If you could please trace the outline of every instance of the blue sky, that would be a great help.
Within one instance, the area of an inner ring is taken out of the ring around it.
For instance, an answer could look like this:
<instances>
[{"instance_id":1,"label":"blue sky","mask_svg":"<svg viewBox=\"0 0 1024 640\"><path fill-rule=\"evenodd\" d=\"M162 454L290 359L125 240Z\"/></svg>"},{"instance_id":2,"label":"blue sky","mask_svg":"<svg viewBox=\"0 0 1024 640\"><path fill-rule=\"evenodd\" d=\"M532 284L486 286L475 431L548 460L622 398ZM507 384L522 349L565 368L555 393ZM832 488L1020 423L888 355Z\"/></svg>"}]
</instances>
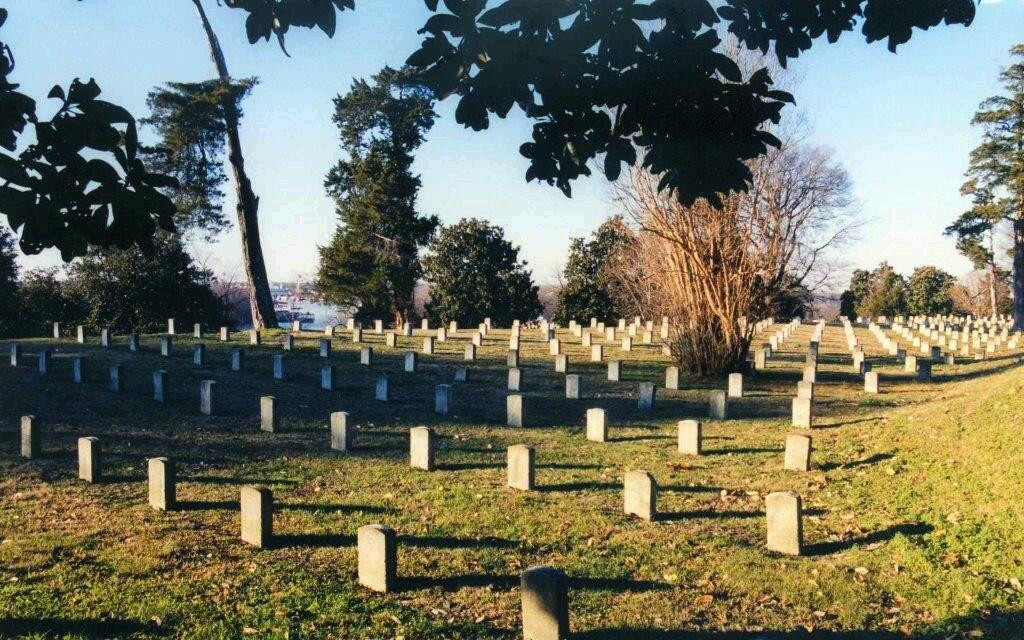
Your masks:
<instances>
[{"instance_id":1,"label":"blue sky","mask_svg":"<svg viewBox=\"0 0 1024 640\"><path fill-rule=\"evenodd\" d=\"M1008 48L1024 40L1024 0L984 2L972 27L942 27L919 33L894 56L880 43L868 45L858 33L847 34L834 46L822 41L794 64L803 79L796 92L798 106L814 126L813 141L833 148L854 179L854 193L868 222L844 256L850 266L870 267L885 259L905 273L922 264L935 264L958 275L970 268L940 232L967 204L958 191L969 152L980 136L968 123L979 101L998 91L997 73L1008 61ZM247 44L242 13L206 0L207 9L223 44L231 73L237 77L258 76L262 82L245 105L243 145L252 181L261 201L261 231L271 280L312 275L317 264L316 245L326 242L337 222L322 186L323 176L340 154L331 117L333 96L347 89L353 78L369 76L385 64L400 65L421 40L416 33L428 14L421 0L357 0L357 11L343 14L334 40L318 32L295 30L288 35L289 59L272 43ZM11 15L2 33L18 59L14 80L41 102L53 83L67 84L73 77L97 78L105 97L144 117L146 92L160 82L202 80L214 75L196 15L187 0L3 0ZM416 167L424 180L419 209L452 223L463 217L482 217L505 228L508 237L520 246L539 283L552 282L564 262L569 237L588 234L612 212L606 183L600 177L576 183L572 200L550 186L524 182L526 161L518 155L518 146L529 138L530 123L514 112L507 121L494 120L489 131L476 133L455 124L452 101L439 104L440 119L418 154ZM196 244L195 254L218 272L238 273L240 251L237 236L230 231L212 245ZM54 252L22 259L25 268L59 263Z\"/></svg>"}]
</instances>

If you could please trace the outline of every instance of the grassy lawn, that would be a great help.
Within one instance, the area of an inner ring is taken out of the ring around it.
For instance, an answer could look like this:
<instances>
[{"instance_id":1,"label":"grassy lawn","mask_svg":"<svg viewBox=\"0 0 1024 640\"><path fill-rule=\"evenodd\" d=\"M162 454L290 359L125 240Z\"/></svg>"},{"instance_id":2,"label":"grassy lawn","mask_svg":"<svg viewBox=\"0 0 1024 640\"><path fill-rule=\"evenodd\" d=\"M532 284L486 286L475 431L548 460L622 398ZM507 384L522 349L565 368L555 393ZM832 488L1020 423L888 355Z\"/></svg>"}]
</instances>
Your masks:
<instances>
[{"instance_id":1,"label":"grassy lawn","mask_svg":"<svg viewBox=\"0 0 1024 640\"><path fill-rule=\"evenodd\" d=\"M577 638L932 637L1024 637L1020 586L1024 576L1024 383L1017 352L936 368L934 383L917 383L862 327L856 330L882 380L882 395L864 395L838 325L826 328L819 365L812 472L796 473L781 470L790 405L812 328L804 325L761 374L747 378L747 398L732 402L729 421L705 423L705 456L690 459L675 452L675 421L707 414L707 390L726 388L724 379L685 380L679 392L663 389L665 358L655 346L638 346L628 354L606 345L605 359L624 359L622 382L607 382L604 364L592 364L576 338L560 330L573 373L583 374L583 400L568 400L539 331L524 331L521 348L527 428L504 427L507 330L488 335L466 382L453 383L469 332L420 357L419 373L402 372L402 353L421 345L421 331L388 349L381 335L363 332L376 353L374 367L363 367L347 333L333 341L337 390L320 391L316 333L303 333L286 357L287 380L274 381L270 356L280 352L280 333L265 331L263 347L250 347L245 333L224 344L208 336L206 366L192 366L192 338L178 336L172 358L160 357L157 336L143 336L143 352L130 354L122 337L110 348L49 340L25 341L22 367L0 363L0 637L519 638L519 572L532 564L552 564L570 575L571 626ZM386 523L398 531L400 590L387 596L370 593L356 585L355 531L368 523ZM777 490L796 490L804 498L806 556L785 558L765 551L764 495ZM274 548L250 549L239 540L238 490L249 483L267 486L275 492ZM647 523L622 515L622 475L627 469L648 469L660 484L659 520ZM146 504L145 459L162 454L177 460L181 509L160 514ZM539 491L524 494L505 487L505 448L519 442L536 446ZM408 428L431 425L439 432L438 471L428 473L408 468ZM76 480L76 438L90 435L101 438L108 481L93 486ZM44 457L29 462L17 457L19 418L33 413L44 427ZM328 449L328 414L347 410L356 426L355 450L345 455ZM608 408L613 442L588 442L583 431L588 407ZM259 398L275 395L283 429L272 434L259 431ZM199 381L217 380L219 415L199 414ZM660 382L655 410L641 414L635 404L641 380ZM451 416L434 415L434 385L455 384ZM151 375L157 368L168 371L170 397L165 405L152 401ZM392 402L374 401L374 380L383 371L391 377ZM70 357L88 355L87 383L72 385ZM123 393L107 391L107 366L122 363ZM51 373L37 374L34 353L42 347L54 350ZM246 348L245 371L229 371L232 346Z\"/></svg>"}]
</instances>

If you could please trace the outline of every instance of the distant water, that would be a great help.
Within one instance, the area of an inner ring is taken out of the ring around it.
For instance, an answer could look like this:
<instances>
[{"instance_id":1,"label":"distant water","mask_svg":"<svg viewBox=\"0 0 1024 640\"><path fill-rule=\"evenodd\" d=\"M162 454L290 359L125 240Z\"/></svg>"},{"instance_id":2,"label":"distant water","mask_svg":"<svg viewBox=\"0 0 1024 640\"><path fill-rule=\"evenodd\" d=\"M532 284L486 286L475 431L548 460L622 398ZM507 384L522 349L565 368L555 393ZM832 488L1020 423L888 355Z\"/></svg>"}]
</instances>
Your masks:
<instances>
[{"instance_id":1,"label":"distant water","mask_svg":"<svg viewBox=\"0 0 1024 640\"><path fill-rule=\"evenodd\" d=\"M312 329L321 329L328 325L328 323L337 324L341 323L347 316L336 306L325 303L311 302L307 302L297 306L293 311L303 313L308 313L312 315L314 319L311 323L304 323L303 326Z\"/></svg>"},{"instance_id":2,"label":"distant water","mask_svg":"<svg viewBox=\"0 0 1024 640\"><path fill-rule=\"evenodd\" d=\"M322 329L330 323L335 325L344 323L348 316L339 307L325 303L309 302L296 303L288 310L296 314L309 314L313 316L313 321L303 321L303 329ZM279 325L283 328L290 328L290 322L281 321ZM243 329L251 328L250 324L238 328Z\"/></svg>"}]
</instances>

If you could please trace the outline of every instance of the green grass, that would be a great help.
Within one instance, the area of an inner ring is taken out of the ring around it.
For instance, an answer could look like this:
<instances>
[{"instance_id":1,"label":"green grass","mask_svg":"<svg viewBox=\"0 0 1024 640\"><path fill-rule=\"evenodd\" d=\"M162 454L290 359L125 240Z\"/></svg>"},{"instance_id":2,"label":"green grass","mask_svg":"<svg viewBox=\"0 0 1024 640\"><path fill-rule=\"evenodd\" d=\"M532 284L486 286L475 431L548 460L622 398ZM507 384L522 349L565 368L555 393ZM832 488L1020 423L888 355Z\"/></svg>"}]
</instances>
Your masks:
<instances>
[{"instance_id":1,"label":"green grass","mask_svg":"<svg viewBox=\"0 0 1024 640\"><path fill-rule=\"evenodd\" d=\"M747 378L747 397L731 405L732 420L705 424L705 456L687 459L675 453L675 420L706 415L706 391L725 387L724 379L686 380L681 391L658 390L658 406L646 415L636 409L637 382L662 379L668 360L652 345L625 354L607 346L605 357L625 360L623 382L613 384L578 344L566 344L571 372L584 374L584 401L564 400L564 382L537 331L524 331L522 349L528 428L504 427L507 331L489 336L466 383L455 383L452 416L433 414L433 387L453 380L467 337L438 344L416 375L402 372L402 353L423 341L418 335L388 350L379 335L364 333L379 356L371 369L358 365L358 347L345 336L334 341L339 389L320 391L316 333L303 334L287 357L288 380L272 380L271 355L279 352L277 333L266 332L263 347L249 347L245 334L226 345L208 337L206 367L191 366L191 338L179 337L173 358L159 357L157 336L143 337L144 352L130 355L121 339L112 349L48 340L26 342L24 366L0 368L0 637L518 638L518 574L533 563L553 564L570 574L571 627L578 638L725 638L818 635L828 638L890 637L1022 637L1020 580L1024 580L1024 454L1021 447L1024 381L1015 354L935 368L935 383L916 383L863 329L857 331L882 377L883 395L867 397L852 370L840 327L827 327L819 364L812 472L801 474L781 470L789 408L812 327L803 326L762 374ZM360 525L382 522L398 530L401 590L383 597L356 586L354 535ZM805 503L805 557L780 557L764 550L763 496L774 490L797 490ZM270 486L275 496L275 549L255 550L238 540L238 490L248 483ZM170 454L178 460L180 510L159 514L146 505L145 458ZM627 469L648 469L660 484L659 521L645 523L622 515L621 481ZM537 447L539 492L521 493L505 487L505 447L520 442ZM84 434L101 437L109 481L95 486L76 481L75 440ZM438 471L429 474L407 468L407 429L425 423L439 433ZM17 457L18 420L33 413L45 427L43 459L28 462ZM354 452L345 455L328 450L328 415L347 410L357 425ZM584 439L584 413L592 405L608 408L614 441L600 445ZM271 435L258 430L260 395L275 395L284 429ZM221 412L210 418L198 413L199 380L217 380ZM162 406L151 401L151 373L168 370L171 399ZM394 399L389 404L373 401L373 381L382 370L391 377ZM70 355L89 355L88 384L71 384ZM41 346L55 350L50 375L36 374L33 355ZM123 394L106 391L106 366L122 363ZM246 371L229 372L230 346L247 348Z\"/></svg>"}]
</instances>

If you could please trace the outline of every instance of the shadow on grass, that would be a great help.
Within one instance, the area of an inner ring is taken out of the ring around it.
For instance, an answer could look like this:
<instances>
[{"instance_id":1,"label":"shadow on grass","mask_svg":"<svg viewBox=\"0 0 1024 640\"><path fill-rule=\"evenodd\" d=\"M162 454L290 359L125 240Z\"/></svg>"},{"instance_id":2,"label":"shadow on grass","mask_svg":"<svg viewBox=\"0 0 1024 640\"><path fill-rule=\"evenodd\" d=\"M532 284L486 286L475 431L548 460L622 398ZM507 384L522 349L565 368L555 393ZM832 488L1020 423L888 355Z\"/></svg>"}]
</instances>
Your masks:
<instances>
[{"instance_id":1,"label":"shadow on grass","mask_svg":"<svg viewBox=\"0 0 1024 640\"><path fill-rule=\"evenodd\" d=\"M887 453L877 453L863 459L842 463L827 463L818 466L821 471L829 471L839 469L852 469L870 465L888 460L893 458L895 454Z\"/></svg>"},{"instance_id":2,"label":"shadow on grass","mask_svg":"<svg viewBox=\"0 0 1024 640\"><path fill-rule=\"evenodd\" d=\"M103 484L118 484L142 482L146 480L146 476L131 474L126 475L106 474L101 476L100 483Z\"/></svg>"},{"instance_id":3,"label":"shadow on grass","mask_svg":"<svg viewBox=\"0 0 1024 640\"><path fill-rule=\"evenodd\" d=\"M505 463L499 462L471 462L469 463L440 463L436 465L436 469L440 471L478 470L485 469L495 469L505 467Z\"/></svg>"},{"instance_id":4,"label":"shadow on grass","mask_svg":"<svg viewBox=\"0 0 1024 640\"><path fill-rule=\"evenodd\" d=\"M878 417L868 417L866 418L862 418L837 422L825 423L815 423L812 430L823 429L830 429L853 425L866 422L873 422L878 420Z\"/></svg>"},{"instance_id":5,"label":"shadow on grass","mask_svg":"<svg viewBox=\"0 0 1024 640\"><path fill-rule=\"evenodd\" d=\"M273 549L294 548L326 548L354 546L356 542L356 536L345 534L274 534L269 547Z\"/></svg>"},{"instance_id":6,"label":"shadow on grass","mask_svg":"<svg viewBox=\"0 0 1024 640\"><path fill-rule=\"evenodd\" d=\"M864 535L841 541L805 545L802 555L813 556L827 555L847 550L856 546L891 540L897 535L916 536L927 534L935 528L927 523L903 523L888 527L884 529Z\"/></svg>"},{"instance_id":7,"label":"shadow on grass","mask_svg":"<svg viewBox=\"0 0 1024 640\"><path fill-rule=\"evenodd\" d=\"M622 442L641 441L664 440L670 440L674 437L667 435L653 435L624 436L609 438L609 442Z\"/></svg>"},{"instance_id":8,"label":"shadow on grass","mask_svg":"<svg viewBox=\"0 0 1024 640\"><path fill-rule=\"evenodd\" d=\"M920 640L945 640L949 638L973 635L996 638L1020 638L1020 629L1024 627L1024 613L1019 609L1002 609L994 611L982 610L965 616L936 622L934 627L941 630L915 632L911 635L878 629L831 630L817 629L807 631L803 629L780 631L765 630L754 633L746 631L709 631L682 629L667 630L642 627L625 627L597 629L573 633L574 640L619 640L626 637L632 640L796 640L801 639L840 640L905 640L910 637Z\"/></svg>"},{"instance_id":9,"label":"shadow on grass","mask_svg":"<svg viewBox=\"0 0 1024 640\"><path fill-rule=\"evenodd\" d=\"M240 503L237 501L177 501L174 508L175 511L212 511L217 510L236 511L240 511Z\"/></svg>"},{"instance_id":10,"label":"shadow on grass","mask_svg":"<svg viewBox=\"0 0 1024 640\"><path fill-rule=\"evenodd\" d=\"M353 504L325 504L315 503L297 504L277 503L274 510L291 511L328 512L355 512L378 513L395 513L397 510L391 507Z\"/></svg>"},{"instance_id":11,"label":"shadow on grass","mask_svg":"<svg viewBox=\"0 0 1024 640\"><path fill-rule=\"evenodd\" d=\"M672 493L675 492L698 492L717 493L723 490L723 487L709 486L687 485L661 485L658 487L659 493L666 492Z\"/></svg>"},{"instance_id":12,"label":"shadow on grass","mask_svg":"<svg viewBox=\"0 0 1024 640\"><path fill-rule=\"evenodd\" d=\"M771 453L777 454L784 453L784 449L774 448L759 448L750 447L746 448L720 449L706 450L702 451L702 455L714 456L715 455L746 454Z\"/></svg>"},{"instance_id":13,"label":"shadow on grass","mask_svg":"<svg viewBox=\"0 0 1024 640\"><path fill-rule=\"evenodd\" d=\"M763 517L764 513L760 511L725 511L703 510L694 510L696 511L672 512L657 513L655 520L665 522L686 520L711 519L723 520L728 519L745 519Z\"/></svg>"},{"instance_id":14,"label":"shadow on grass","mask_svg":"<svg viewBox=\"0 0 1024 640\"><path fill-rule=\"evenodd\" d=\"M536 487L536 491L549 493L583 491L608 491L620 489L622 485L613 483L591 482L577 482L573 483L567 483L544 485Z\"/></svg>"},{"instance_id":15,"label":"shadow on grass","mask_svg":"<svg viewBox=\"0 0 1024 640\"><path fill-rule=\"evenodd\" d=\"M472 538L458 538L446 536L421 536L399 535L397 541L399 548L406 547L448 549L500 548L516 548L521 545L518 541L494 537ZM295 533L281 534L275 533L269 546L274 549L307 547L311 548L346 547L356 545L356 535L338 533L312 534Z\"/></svg>"},{"instance_id":16,"label":"shadow on grass","mask_svg":"<svg viewBox=\"0 0 1024 640\"><path fill-rule=\"evenodd\" d=\"M240 478L209 476L198 476L187 478L179 478L178 483L216 484L227 485L239 485L243 486L252 485L258 486L273 485L297 485L298 481L287 479L251 478Z\"/></svg>"},{"instance_id":17,"label":"shadow on grass","mask_svg":"<svg viewBox=\"0 0 1024 640\"><path fill-rule=\"evenodd\" d=\"M145 634L151 636L166 636L172 633L172 629L158 626L153 624L121 619L94 620L78 619L42 618L14 618L0 617L0 638L12 638L28 636L51 637L78 636L97 639L124 638Z\"/></svg>"},{"instance_id":18,"label":"shadow on grass","mask_svg":"<svg viewBox=\"0 0 1024 640\"><path fill-rule=\"evenodd\" d=\"M515 548L520 546L520 542L513 540L495 537L469 538L458 538L446 536L418 536L398 535L398 542L399 546L451 549L488 547L493 548Z\"/></svg>"},{"instance_id":19,"label":"shadow on grass","mask_svg":"<svg viewBox=\"0 0 1024 640\"><path fill-rule=\"evenodd\" d=\"M489 587L495 590L506 591L518 588L520 584L520 576L477 574L442 577L415 577L399 578L399 589L403 591L436 588L447 590L455 590L466 587ZM612 591L617 593L628 592L641 592L668 589L669 585L651 581L611 578L575 577L571 576L567 579L569 591Z\"/></svg>"}]
</instances>

